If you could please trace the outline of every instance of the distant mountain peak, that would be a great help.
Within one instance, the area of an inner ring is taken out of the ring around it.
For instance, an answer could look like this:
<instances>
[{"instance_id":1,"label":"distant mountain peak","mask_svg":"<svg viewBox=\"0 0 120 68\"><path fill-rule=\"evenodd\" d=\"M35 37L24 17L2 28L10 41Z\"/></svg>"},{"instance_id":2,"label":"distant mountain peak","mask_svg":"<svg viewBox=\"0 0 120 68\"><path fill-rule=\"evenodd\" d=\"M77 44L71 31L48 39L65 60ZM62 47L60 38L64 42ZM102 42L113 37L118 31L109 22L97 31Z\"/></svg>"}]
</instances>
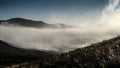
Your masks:
<instances>
[{"instance_id":1,"label":"distant mountain peak","mask_svg":"<svg viewBox=\"0 0 120 68\"><path fill-rule=\"evenodd\" d=\"M4 20L2 20L1 19L0 24L2 24L9 26L9 25L18 26L30 27L34 27L37 28L38 27L42 27L48 25L48 24L42 21L36 21L22 18L12 18L10 19L2 21ZM5 23L6 24L4 24L4 23Z\"/></svg>"},{"instance_id":2,"label":"distant mountain peak","mask_svg":"<svg viewBox=\"0 0 120 68\"><path fill-rule=\"evenodd\" d=\"M28 27L41 28L69 28L74 26L64 24L62 23L48 24L42 21L36 21L28 19L22 18L11 18L7 20L0 20L0 25L9 26L17 26Z\"/></svg>"},{"instance_id":3,"label":"distant mountain peak","mask_svg":"<svg viewBox=\"0 0 120 68\"><path fill-rule=\"evenodd\" d=\"M18 17L14 18L7 19L10 20L30 20L30 19Z\"/></svg>"},{"instance_id":4,"label":"distant mountain peak","mask_svg":"<svg viewBox=\"0 0 120 68\"><path fill-rule=\"evenodd\" d=\"M40 22L45 23L42 21L36 21L24 18L18 18L20 17L16 18L11 18L6 21L22 21L31 22L29 21L36 22Z\"/></svg>"}]
</instances>

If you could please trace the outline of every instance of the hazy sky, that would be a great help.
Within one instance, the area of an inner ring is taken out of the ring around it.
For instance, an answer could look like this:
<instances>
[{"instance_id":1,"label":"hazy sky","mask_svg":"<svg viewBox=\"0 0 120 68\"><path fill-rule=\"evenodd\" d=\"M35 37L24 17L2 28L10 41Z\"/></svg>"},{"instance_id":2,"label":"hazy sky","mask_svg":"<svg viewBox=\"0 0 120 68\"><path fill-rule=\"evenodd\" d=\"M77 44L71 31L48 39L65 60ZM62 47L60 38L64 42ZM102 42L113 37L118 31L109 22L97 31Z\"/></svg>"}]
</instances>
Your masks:
<instances>
[{"instance_id":1,"label":"hazy sky","mask_svg":"<svg viewBox=\"0 0 120 68\"><path fill-rule=\"evenodd\" d=\"M83 18L95 18L95 16L99 15L99 11L101 11L105 6L108 2L108 0L0 0L0 19L7 19L15 17L20 17L36 20L43 20L43 21L52 23L54 21L60 23L64 21L65 22L66 22L65 20L73 19L74 20L78 20L79 17L82 21Z\"/></svg>"}]
</instances>

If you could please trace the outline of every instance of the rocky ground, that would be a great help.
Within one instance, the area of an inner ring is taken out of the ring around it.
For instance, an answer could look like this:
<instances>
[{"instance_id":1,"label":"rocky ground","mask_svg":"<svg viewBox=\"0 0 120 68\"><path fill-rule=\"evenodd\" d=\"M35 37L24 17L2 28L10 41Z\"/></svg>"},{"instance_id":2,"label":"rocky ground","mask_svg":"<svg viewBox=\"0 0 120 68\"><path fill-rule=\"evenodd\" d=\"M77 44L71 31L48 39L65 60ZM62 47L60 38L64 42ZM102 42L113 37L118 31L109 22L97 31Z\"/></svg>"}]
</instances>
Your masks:
<instances>
[{"instance_id":1,"label":"rocky ground","mask_svg":"<svg viewBox=\"0 0 120 68\"><path fill-rule=\"evenodd\" d=\"M112 39L108 40L104 40L103 42L98 42L100 43L93 44L87 47L79 49L77 49L73 51L71 51L68 53L61 54L60 56L55 56L51 58L49 58L47 59L42 62L40 62L40 68L107 68L111 67L114 68L118 68L120 65L120 36L116 37Z\"/></svg>"}]
</instances>

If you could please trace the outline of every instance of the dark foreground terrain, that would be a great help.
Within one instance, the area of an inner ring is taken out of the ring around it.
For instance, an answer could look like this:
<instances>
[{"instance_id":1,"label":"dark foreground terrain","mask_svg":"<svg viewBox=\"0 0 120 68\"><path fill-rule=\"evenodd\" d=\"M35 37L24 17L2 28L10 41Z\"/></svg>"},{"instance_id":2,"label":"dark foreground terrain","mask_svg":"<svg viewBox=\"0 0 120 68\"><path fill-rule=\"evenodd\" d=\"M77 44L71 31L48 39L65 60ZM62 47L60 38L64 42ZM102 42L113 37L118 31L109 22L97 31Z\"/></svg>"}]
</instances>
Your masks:
<instances>
[{"instance_id":1,"label":"dark foreground terrain","mask_svg":"<svg viewBox=\"0 0 120 68\"><path fill-rule=\"evenodd\" d=\"M117 37L116 37L112 39L108 40L104 40L103 42L96 43L84 48L77 49L73 51L67 52L69 53L64 53L60 55L53 55L52 57L50 56L40 61L40 59L36 61L26 62L20 64L16 64L10 65L7 67L16 68L119 68L120 64L120 36L119 36ZM0 61L5 60L8 56L7 60L9 60L9 57L14 57L16 58L12 58L18 60L19 55L18 57L13 56L15 55L7 56L0 55L2 56L2 60L1 58ZM25 56L27 57L23 57L22 59L19 60L26 59L27 59L28 55ZM22 56L21 54L20 58ZM3 68L5 68L4 66Z\"/></svg>"},{"instance_id":2,"label":"dark foreground terrain","mask_svg":"<svg viewBox=\"0 0 120 68\"><path fill-rule=\"evenodd\" d=\"M27 65L38 63L36 62L41 61L46 58L50 57L54 55L56 55L56 53L51 51L51 53L46 51L41 51L35 50L25 49L14 47L14 45L9 43L3 42L5 41L0 41L0 68L2 67L3 68L13 65L18 65L19 63L21 67L21 65L26 65L27 63ZM29 64L28 63L29 61Z\"/></svg>"},{"instance_id":3,"label":"dark foreground terrain","mask_svg":"<svg viewBox=\"0 0 120 68\"><path fill-rule=\"evenodd\" d=\"M105 41L90 45L90 46L84 48L73 50L75 51L71 51L68 53L61 54L60 56L55 56L51 58L49 58L40 63L40 68L119 68L120 64L120 36L114 38L113 39L107 40L105 40Z\"/></svg>"}]
</instances>

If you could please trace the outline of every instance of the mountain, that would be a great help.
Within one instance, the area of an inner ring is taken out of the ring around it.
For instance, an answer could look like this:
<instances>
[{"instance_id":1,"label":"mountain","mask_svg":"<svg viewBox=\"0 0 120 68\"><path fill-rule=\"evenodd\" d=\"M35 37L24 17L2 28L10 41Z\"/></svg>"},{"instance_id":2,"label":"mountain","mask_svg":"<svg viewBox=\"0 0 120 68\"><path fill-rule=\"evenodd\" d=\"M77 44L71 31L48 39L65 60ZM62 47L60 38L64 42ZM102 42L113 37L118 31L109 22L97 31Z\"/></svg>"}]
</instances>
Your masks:
<instances>
[{"instance_id":1,"label":"mountain","mask_svg":"<svg viewBox=\"0 0 120 68\"><path fill-rule=\"evenodd\" d=\"M22 18L10 18L12 19L5 20L1 20L0 23L2 25L9 25L18 26L31 27L42 27L47 25L49 24L47 24L42 21L35 21Z\"/></svg>"},{"instance_id":2,"label":"mountain","mask_svg":"<svg viewBox=\"0 0 120 68\"><path fill-rule=\"evenodd\" d=\"M57 23L55 24L48 24L42 21L35 21L27 19L21 18L10 18L12 19L4 20L0 20L0 25L9 26L17 26L28 27L41 28L65 28L74 27L69 25Z\"/></svg>"},{"instance_id":3,"label":"mountain","mask_svg":"<svg viewBox=\"0 0 120 68\"><path fill-rule=\"evenodd\" d=\"M55 68L53 67L58 68L119 68L120 64L120 36L116 37L112 39L108 40L101 41L103 42L96 43L84 48L80 48L73 51L71 51L67 53L62 54L59 56L55 56L51 58L47 59L42 62L40 62L40 66L42 66L39 68Z\"/></svg>"},{"instance_id":4,"label":"mountain","mask_svg":"<svg viewBox=\"0 0 120 68\"><path fill-rule=\"evenodd\" d=\"M23 49L11 46L14 44L10 44L0 40L0 66L3 65L8 65L20 63L24 62L33 61L37 61L38 59L41 60L48 57L55 55L56 55L55 51L54 53L50 52L52 53L45 51L47 52L37 50L33 50Z\"/></svg>"}]
</instances>

